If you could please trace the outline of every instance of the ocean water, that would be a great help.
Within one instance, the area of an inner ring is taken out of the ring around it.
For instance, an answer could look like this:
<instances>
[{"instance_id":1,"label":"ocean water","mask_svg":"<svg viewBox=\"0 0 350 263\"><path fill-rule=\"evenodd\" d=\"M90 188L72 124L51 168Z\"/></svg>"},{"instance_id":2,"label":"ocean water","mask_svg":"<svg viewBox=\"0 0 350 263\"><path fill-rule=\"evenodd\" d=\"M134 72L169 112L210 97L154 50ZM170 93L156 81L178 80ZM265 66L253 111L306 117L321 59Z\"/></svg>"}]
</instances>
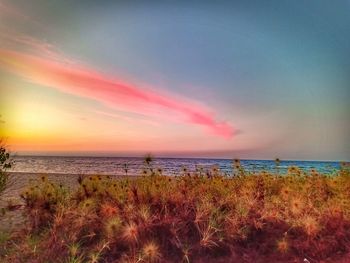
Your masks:
<instances>
[{"instance_id":1,"label":"ocean water","mask_svg":"<svg viewBox=\"0 0 350 263\"><path fill-rule=\"evenodd\" d=\"M127 175L140 175L145 168L144 159L140 158L104 157L68 157L46 156L17 156L14 158L15 164L10 171L16 172L39 173L79 174L97 174L122 175L126 175L125 167L127 167ZM162 169L162 173L166 175L175 175L183 171L184 166L189 171L194 171L200 167L204 171L211 169L215 166L219 167L221 171L228 174L232 174L232 167L233 161L229 159L208 159L186 158L155 158L152 164L153 167ZM306 172L313 168L319 172L331 174L340 169L340 164L337 162L311 161L281 161L277 168L274 161L264 160L241 160L241 164L246 171L253 171L266 170L274 173L278 171L282 173L286 172L289 166L298 166Z\"/></svg>"}]
</instances>

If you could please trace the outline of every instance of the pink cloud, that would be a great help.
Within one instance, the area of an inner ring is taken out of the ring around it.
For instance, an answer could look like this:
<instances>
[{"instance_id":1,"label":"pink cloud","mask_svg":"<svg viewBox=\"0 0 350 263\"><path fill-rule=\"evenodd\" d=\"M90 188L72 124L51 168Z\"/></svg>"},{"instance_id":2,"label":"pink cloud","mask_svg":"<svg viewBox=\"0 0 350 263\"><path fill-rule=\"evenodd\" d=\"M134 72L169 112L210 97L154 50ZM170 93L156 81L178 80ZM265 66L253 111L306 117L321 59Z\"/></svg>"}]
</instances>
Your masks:
<instances>
[{"instance_id":1,"label":"pink cloud","mask_svg":"<svg viewBox=\"0 0 350 263\"><path fill-rule=\"evenodd\" d=\"M199 125L205 127L213 134L227 138L232 137L234 130L232 126L226 122L216 120L213 113L194 101L191 101L184 98L180 98L172 94L161 94L155 91L126 83L113 77L102 74L93 69L88 67L70 63L67 59L62 56L61 57L51 52L46 52L46 58L6 49L0 49L0 64L4 69L16 74L34 83L55 88L63 92L87 98L96 100L110 107L131 111L153 116L156 115L161 115L166 118L175 118L176 121L180 120L187 123ZM41 49L49 50L50 46L29 38L20 39L33 47Z\"/></svg>"}]
</instances>

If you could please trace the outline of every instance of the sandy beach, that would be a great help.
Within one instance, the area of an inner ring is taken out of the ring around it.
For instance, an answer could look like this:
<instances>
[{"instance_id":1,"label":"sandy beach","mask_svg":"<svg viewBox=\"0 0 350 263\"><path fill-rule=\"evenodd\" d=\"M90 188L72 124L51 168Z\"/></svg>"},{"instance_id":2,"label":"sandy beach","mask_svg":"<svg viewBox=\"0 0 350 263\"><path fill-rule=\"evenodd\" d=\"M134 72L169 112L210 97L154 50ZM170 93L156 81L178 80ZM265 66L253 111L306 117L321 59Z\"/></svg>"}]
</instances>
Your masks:
<instances>
[{"instance_id":1,"label":"sandy beach","mask_svg":"<svg viewBox=\"0 0 350 263\"><path fill-rule=\"evenodd\" d=\"M73 190L77 187L79 174L70 174L48 173L39 173L9 172L9 179L8 186L5 190L0 197L0 210L7 207L9 203L16 205L24 205L24 203L20 196L21 192L33 182L39 179L41 175L45 175L51 183L61 184L70 189L68 190ZM6 211L5 215L0 217L0 230L4 229L8 230L13 228L24 223L25 219L22 214L23 207L21 207L12 211ZM109 175L115 178L125 178L125 175ZM138 176L131 176L131 174L128 178L135 178Z\"/></svg>"},{"instance_id":2,"label":"sandy beach","mask_svg":"<svg viewBox=\"0 0 350 263\"><path fill-rule=\"evenodd\" d=\"M41 174L35 173L27 173L13 172L9 174L9 179L8 186L5 190L0 197L0 209L7 207L9 203L17 205L24 205L23 201L20 197L21 192L29 185L31 181L37 180ZM19 207L21 208L10 211L6 211L5 215L0 217L0 230L6 229L7 230L12 229L19 225L23 224L25 222L25 218L22 214L23 207ZM78 175L58 174L47 174L48 178L53 182L62 183L70 187L74 187L77 185L77 181Z\"/></svg>"}]
</instances>

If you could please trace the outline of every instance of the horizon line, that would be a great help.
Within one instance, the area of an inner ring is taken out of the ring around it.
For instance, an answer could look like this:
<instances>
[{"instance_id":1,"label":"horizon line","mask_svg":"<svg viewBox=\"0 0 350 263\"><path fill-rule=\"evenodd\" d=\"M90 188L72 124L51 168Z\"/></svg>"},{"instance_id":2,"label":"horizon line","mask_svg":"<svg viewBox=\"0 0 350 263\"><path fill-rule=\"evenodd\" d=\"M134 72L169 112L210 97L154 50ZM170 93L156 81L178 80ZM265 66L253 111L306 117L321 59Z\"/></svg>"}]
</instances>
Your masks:
<instances>
[{"instance_id":1,"label":"horizon line","mask_svg":"<svg viewBox=\"0 0 350 263\"><path fill-rule=\"evenodd\" d=\"M31 153L33 152L27 154L22 152L18 154L13 154L14 157L64 157L87 158L140 158L140 159L144 158L149 154L155 159L200 159L223 160L232 160L237 159L241 160L270 161L274 161L278 158L281 163L284 161L288 162L293 161L317 162L338 162L340 163L345 162L349 162L349 160L341 160L319 159L300 159L286 158L286 159L277 157L277 158L243 158L231 157L233 158L225 157L212 157L204 156L202 157L198 156L194 156L182 157L174 155L162 155L164 154L157 155L150 153L131 155L119 155L114 153L93 154L89 153L86 155L66 153L66 154L59 153L53 154L48 154L37 152L39 153Z\"/></svg>"}]
</instances>

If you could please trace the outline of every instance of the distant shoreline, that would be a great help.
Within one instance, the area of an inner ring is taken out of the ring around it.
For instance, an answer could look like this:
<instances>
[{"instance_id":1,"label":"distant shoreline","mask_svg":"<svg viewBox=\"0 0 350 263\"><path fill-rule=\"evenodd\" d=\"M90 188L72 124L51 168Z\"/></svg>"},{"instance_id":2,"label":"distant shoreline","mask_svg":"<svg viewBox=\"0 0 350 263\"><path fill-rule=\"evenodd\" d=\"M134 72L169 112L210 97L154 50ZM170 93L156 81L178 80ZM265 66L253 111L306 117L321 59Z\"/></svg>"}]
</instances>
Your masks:
<instances>
[{"instance_id":1,"label":"distant shoreline","mask_svg":"<svg viewBox=\"0 0 350 263\"><path fill-rule=\"evenodd\" d=\"M57 157L62 158L109 158L132 159L140 159L142 160L146 157L138 155L132 156L110 155L95 155L91 154L85 155L78 155L50 154L16 154L15 152L14 157L42 157L53 158ZM335 163L346 162L350 162L350 160L340 160L318 159L303 159L283 158L276 157L276 158L237 158L242 161L270 161L274 162L275 160L277 158L284 162L319 162L323 163L324 162ZM183 160L181 159L204 160L227 160L232 161L237 157L233 156L232 158L226 157L210 157L206 156L200 157L196 156L196 157L192 156L186 157L186 155L182 156L169 156L155 155L153 159L178 159Z\"/></svg>"},{"instance_id":2,"label":"distant shoreline","mask_svg":"<svg viewBox=\"0 0 350 263\"><path fill-rule=\"evenodd\" d=\"M15 172L9 171L7 172L10 176L19 175L17 176L22 176L26 175L30 177L43 175L47 175L48 177L65 176L70 176L77 177L81 175L84 176L94 175L111 176L115 178L132 177L139 176L141 175L130 174L126 175L120 174L99 174L93 173L89 174L79 173L56 173L38 172Z\"/></svg>"},{"instance_id":3,"label":"distant shoreline","mask_svg":"<svg viewBox=\"0 0 350 263\"><path fill-rule=\"evenodd\" d=\"M86 157L53 157L47 156L43 157L37 156L33 157L25 156L16 156L14 159L15 165L8 172L19 172L31 174L36 173L52 174L53 176L57 174L74 176L80 174L92 174L116 176L126 176L126 171L128 176L141 175L147 167L143 158ZM153 168L161 170L162 174L172 176L181 173L185 167L187 171L195 171L200 170L205 172L214 168L218 168L225 174L232 174L234 161L225 159L207 159L185 158L153 158L151 164ZM275 173L277 168L279 173L286 173L289 166L296 166L305 171L315 169L321 173L332 173L340 168L340 162L298 161L291 161L279 160L278 162L271 160L251 160L241 159L240 162L245 171L250 172L262 171L263 170Z\"/></svg>"}]
</instances>

